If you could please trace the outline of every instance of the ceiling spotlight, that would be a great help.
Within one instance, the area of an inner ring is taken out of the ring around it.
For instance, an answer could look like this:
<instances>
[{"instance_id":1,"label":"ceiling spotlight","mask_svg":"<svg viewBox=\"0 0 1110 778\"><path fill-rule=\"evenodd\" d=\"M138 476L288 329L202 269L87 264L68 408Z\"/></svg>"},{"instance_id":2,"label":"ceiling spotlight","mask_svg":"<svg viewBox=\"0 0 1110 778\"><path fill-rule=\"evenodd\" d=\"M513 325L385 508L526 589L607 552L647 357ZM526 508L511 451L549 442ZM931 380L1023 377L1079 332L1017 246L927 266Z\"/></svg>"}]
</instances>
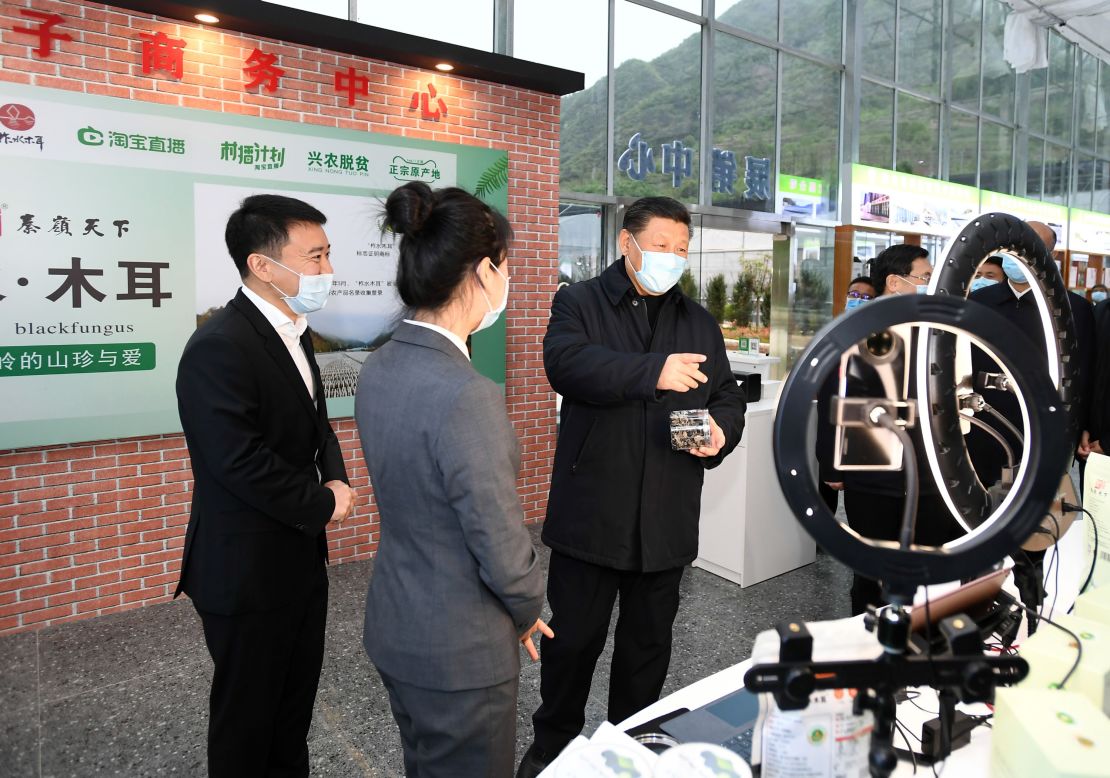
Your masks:
<instances>
[{"instance_id":1,"label":"ceiling spotlight","mask_svg":"<svg viewBox=\"0 0 1110 778\"><path fill-rule=\"evenodd\" d=\"M449 72L454 70L454 66L449 63L442 62L435 65L436 69L443 72Z\"/></svg>"},{"instance_id":2,"label":"ceiling spotlight","mask_svg":"<svg viewBox=\"0 0 1110 778\"><path fill-rule=\"evenodd\" d=\"M220 19L212 14L204 13L198 13L193 17L198 21L205 24L215 24L219 23Z\"/></svg>"}]
</instances>

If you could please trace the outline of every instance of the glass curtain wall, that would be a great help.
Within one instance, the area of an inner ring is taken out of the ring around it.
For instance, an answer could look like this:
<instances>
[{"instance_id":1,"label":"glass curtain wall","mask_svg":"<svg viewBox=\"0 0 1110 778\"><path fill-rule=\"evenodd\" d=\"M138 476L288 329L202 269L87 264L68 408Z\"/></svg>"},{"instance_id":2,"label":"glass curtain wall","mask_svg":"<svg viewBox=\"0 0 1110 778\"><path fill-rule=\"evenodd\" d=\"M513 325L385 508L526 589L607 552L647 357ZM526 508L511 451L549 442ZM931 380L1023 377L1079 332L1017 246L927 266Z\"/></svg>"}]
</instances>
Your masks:
<instances>
[{"instance_id":1,"label":"glass curtain wall","mask_svg":"<svg viewBox=\"0 0 1110 778\"><path fill-rule=\"evenodd\" d=\"M613 138L617 163L611 194L628 197L666 194L687 203L698 202L700 173L701 71L701 25L625 0L619 0L616 6L613 32L615 101Z\"/></svg>"},{"instance_id":2,"label":"glass curtain wall","mask_svg":"<svg viewBox=\"0 0 1110 778\"><path fill-rule=\"evenodd\" d=\"M667 195L703 209L711 207L786 214L800 220L834 220L839 190L843 78L844 0L718 0L714 3L576 0L566 12L553 13L546 0L515 0L514 56L586 71L585 90L562 99L560 165L564 231L585 227L587 204L611 218L606 229L594 222L593 232L613 251L612 241L619 228L620 204L644 195ZM786 311L792 346L802 343L831 315L833 231L822 227L806 237L804 256L787 257L788 240L775 241L772 227L748 229L749 222L696 212L686 290L713 311L727 338L753 336L770 340L772 274L782 274L790 297L777 303ZM561 280L573 283L591 267L581 240L561 253ZM565 57L556 57L549 40L575 41ZM888 92L888 131L893 132L893 92ZM801 299L805 314L792 312Z\"/></svg>"},{"instance_id":3,"label":"glass curtain wall","mask_svg":"<svg viewBox=\"0 0 1110 778\"><path fill-rule=\"evenodd\" d=\"M602 195L606 194L607 182L609 3L596 0L560 0L558 13L553 13L550 0L513 0L514 29L513 50L516 57L585 73L584 91L563 97L560 115L560 184L563 191Z\"/></svg>"},{"instance_id":4,"label":"glass curtain wall","mask_svg":"<svg viewBox=\"0 0 1110 778\"><path fill-rule=\"evenodd\" d=\"M563 98L560 126L560 188L570 200L595 197L604 202L651 193L672 195L691 204L783 213L795 217L835 218L844 134L854 139L849 160L1096 211L1110 211L1110 63L1048 30L1048 66L1017 77L1003 57L1004 26L1011 7L1005 0L855 0L857 24L853 32L844 29L848 0L564 0L409 0L403 4L384 0L274 0L279 4L342 18L376 26L585 72L585 89ZM859 75L859 112L842 105L842 83ZM858 42L859 61L846 64L844 41Z\"/></svg>"},{"instance_id":5,"label":"glass curtain wall","mask_svg":"<svg viewBox=\"0 0 1110 778\"><path fill-rule=\"evenodd\" d=\"M690 204L778 212L834 219L839 181L844 0L737 0L652 2L644 0L570 0L554 12L547 0L513 0L514 56L586 71L585 90L562 98L560 186L565 195L597 195L609 202L652 194L672 196Z\"/></svg>"},{"instance_id":6,"label":"glass curtain wall","mask_svg":"<svg viewBox=\"0 0 1110 778\"><path fill-rule=\"evenodd\" d=\"M892 168L903 172L1013 193L1016 75L1002 58L1002 39L1008 6L1000 0L858 0L861 90L858 160L863 164Z\"/></svg>"},{"instance_id":7,"label":"glass curtain wall","mask_svg":"<svg viewBox=\"0 0 1110 778\"><path fill-rule=\"evenodd\" d=\"M699 298L721 326L725 338L730 341L740 337L758 337L763 344L769 342L771 318L771 284L774 235L769 233L746 231L741 223L726 217L695 214L689 256L690 280L702 291Z\"/></svg>"},{"instance_id":8,"label":"glass curtain wall","mask_svg":"<svg viewBox=\"0 0 1110 778\"><path fill-rule=\"evenodd\" d=\"M599 275L605 266L604 236L605 232L605 215L603 206L583 203L561 202L559 206L559 285L576 283Z\"/></svg>"}]
</instances>

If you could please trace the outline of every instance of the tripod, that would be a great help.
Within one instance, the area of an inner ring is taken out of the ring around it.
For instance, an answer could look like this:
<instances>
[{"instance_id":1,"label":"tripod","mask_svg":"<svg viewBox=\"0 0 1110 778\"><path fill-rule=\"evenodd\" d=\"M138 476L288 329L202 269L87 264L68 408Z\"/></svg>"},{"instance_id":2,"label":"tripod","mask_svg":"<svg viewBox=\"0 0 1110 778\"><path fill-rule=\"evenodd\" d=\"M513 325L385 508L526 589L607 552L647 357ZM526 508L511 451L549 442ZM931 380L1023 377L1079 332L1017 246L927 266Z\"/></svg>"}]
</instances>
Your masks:
<instances>
[{"instance_id":1,"label":"tripod","mask_svg":"<svg viewBox=\"0 0 1110 778\"><path fill-rule=\"evenodd\" d=\"M961 613L942 620L938 626L947 643L947 650L940 655L914 656L907 654L910 630L910 615L903 600L865 617L866 628L876 633L884 654L877 660L830 662L812 662L812 637L803 623L779 624L780 662L754 666L745 675L745 687L755 692L771 692L781 710L800 710L808 706L810 693L818 689L857 689L853 713L872 710L875 722L870 741L869 766L872 778L887 778L894 770L898 761L893 743L896 715L896 694L907 687L928 685L937 689L940 697L940 749L936 758L941 759L950 752L955 705L957 700L967 703L990 701L996 687L1017 683L1028 674L1028 664L1020 657L982 655L979 627L968 617Z\"/></svg>"}]
</instances>

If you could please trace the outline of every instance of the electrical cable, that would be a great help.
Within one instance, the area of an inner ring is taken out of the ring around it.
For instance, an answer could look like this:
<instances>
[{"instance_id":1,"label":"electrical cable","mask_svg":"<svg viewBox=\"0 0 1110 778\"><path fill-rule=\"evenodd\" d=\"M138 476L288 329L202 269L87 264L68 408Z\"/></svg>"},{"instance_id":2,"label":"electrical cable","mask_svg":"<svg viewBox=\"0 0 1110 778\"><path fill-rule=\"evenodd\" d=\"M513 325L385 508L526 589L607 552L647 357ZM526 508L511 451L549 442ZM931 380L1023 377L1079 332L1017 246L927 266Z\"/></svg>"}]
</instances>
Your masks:
<instances>
[{"instance_id":1,"label":"electrical cable","mask_svg":"<svg viewBox=\"0 0 1110 778\"><path fill-rule=\"evenodd\" d=\"M939 711L932 711L925 708L916 702L912 699L907 698L908 703L909 702L924 713L935 716L939 715Z\"/></svg>"},{"instance_id":2,"label":"electrical cable","mask_svg":"<svg viewBox=\"0 0 1110 778\"><path fill-rule=\"evenodd\" d=\"M1053 570L1053 564L1055 564L1054 573L1054 589L1052 605L1049 610L1049 616L1053 616L1059 592L1059 581L1060 563L1059 552L1060 528L1059 523L1054 514L1048 511L1047 516L1052 519L1055 531L1053 546L1053 551L1049 563L1050 572Z\"/></svg>"},{"instance_id":3,"label":"electrical cable","mask_svg":"<svg viewBox=\"0 0 1110 778\"><path fill-rule=\"evenodd\" d=\"M917 764L916 755L909 741L906 730L895 716L894 721L895 727L901 735L906 745L906 749L910 756L913 767L913 774L916 775L917 771Z\"/></svg>"},{"instance_id":4,"label":"electrical cable","mask_svg":"<svg viewBox=\"0 0 1110 778\"><path fill-rule=\"evenodd\" d=\"M990 405L984 402L984 410L1003 425L1014 437L1019 442L1024 442L1024 436L1020 430L1008 419Z\"/></svg>"},{"instance_id":5,"label":"electrical cable","mask_svg":"<svg viewBox=\"0 0 1110 778\"><path fill-rule=\"evenodd\" d=\"M1087 515L1091 520L1091 525L1094 537L1092 562L1087 576L1082 586L1079 591L1080 596L1085 593L1092 580L1095 567L1098 557L1098 553L1099 541L1097 523L1094 517L1087 509L1076 506L1073 506Z\"/></svg>"},{"instance_id":6,"label":"electrical cable","mask_svg":"<svg viewBox=\"0 0 1110 778\"><path fill-rule=\"evenodd\" d=\"M1083 652L1082 645L1079 637L1069 629L1058 624L1046 617L1040 616L1041 620L1062 631L1072 638L1075 642L1077 653L1076 658L1072 666L1057 687L1060 690L1064 690L1066 684L1074 673L1081 661ZM1023 603L1016 601L1016 604L1023 609L1030 615L1037 616L1035 612Z\"/></svg>"},{"instance_id":7,"label":"electrical cable","mask_svg":"<svg viewBox=\"0 0 1110 778\"><path fill-rule=\"evenodd\" d=\"M1028 621L1031 626L1035 624L1034 619L1039 618L1042 614L1044 606L1043 597L1037 604L1037 612L1029 610L1030 616ZM1018 548L1017 552L1024 559L1026 564L1031 570L1035 571L1036 566L1029 554L1024 549ZM1034 576L1040 593L1045 593L1043 582L1044 574L1043 567L1040 576ZM1011 554L1012 557L1017 561L1016 555ZM1015 585L1017 584L1016 573L1015 571ZM1021 595L1019 587L1019 600Z\"/></svg>"},{"instance_id":8,"label":"electrical cable","mask_svg":"<svg viewBox=\"0 0 1110 778\"><path fill-rule=\"evenodd\" d=\"M1014 453L1012 448L1003 435L986 422L974 416L964 416L961 418L974 425L990 436L1003 448L1007 461L1007 467L1012 469L1014 466Z\"/></svg>"},{"instance_id":9,"label":"electrical cable","mask_svg":"<svg viewBox=\"0 0 1110 778\"><path fill-rule=\"evenodd\" d=\"M919 490L918 467L913 441L905 430L896 424L892 416L884 411L876 421L878 425L892 432L898 439L902 447L902 462L906 483L906 491L899 540L900 548L909 549L912 544L915 531Z\"/></svg>"}]
</instances>

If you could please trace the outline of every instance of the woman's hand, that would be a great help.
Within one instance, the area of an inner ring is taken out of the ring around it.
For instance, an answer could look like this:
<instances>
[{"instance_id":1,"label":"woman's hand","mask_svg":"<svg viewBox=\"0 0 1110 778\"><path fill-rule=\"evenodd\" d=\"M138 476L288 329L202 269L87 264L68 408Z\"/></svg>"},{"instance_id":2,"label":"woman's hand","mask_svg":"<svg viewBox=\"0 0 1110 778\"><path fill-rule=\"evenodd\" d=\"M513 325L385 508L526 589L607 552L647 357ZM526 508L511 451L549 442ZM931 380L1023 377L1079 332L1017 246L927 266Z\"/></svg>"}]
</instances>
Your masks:
<instances>
[{"instance_id":1,"label":"woman's hand","mask_svg":"<svg viewBox=\"0 0 1110 778\"><path fill-rule=\"evenodd\" d=\"M527 630L519 639L533 662L538 661L540 658L535 645L531 638L536 631L540 631L545 636L549 638L554 638L554 633L546 623L541 619L537 619L534 625Z\"/></svg>"}]
</instances>

